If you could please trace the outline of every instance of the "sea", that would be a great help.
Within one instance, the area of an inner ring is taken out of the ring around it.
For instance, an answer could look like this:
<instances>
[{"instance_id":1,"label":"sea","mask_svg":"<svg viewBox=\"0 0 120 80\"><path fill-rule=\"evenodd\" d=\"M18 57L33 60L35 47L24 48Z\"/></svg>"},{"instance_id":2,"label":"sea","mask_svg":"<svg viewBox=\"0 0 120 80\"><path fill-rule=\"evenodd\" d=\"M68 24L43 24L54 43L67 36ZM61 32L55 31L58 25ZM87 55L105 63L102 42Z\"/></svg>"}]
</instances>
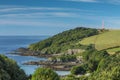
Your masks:
<instances>
[{"instance_id":1,"label":"sea","mask_svg":"<svg viewBox=\"0 0 120 80\"><path fill-rule=\"evenodd\" d=\"M24 56L9 54L12 52L17 49L22 47L27 48L30 44L35 43L39 41L43 40L51 36L0 36L0 54L2 54L8 57L9 58L10 58L16 61L17 63L20 67L20 68L24 70L27 75L33 74L35 70L39 67L42 67L42 65L36 66L38 65L23 65L23 63L30 61L34 61L47 60L47 58L40 58L32 56ZM70 74L70 71L57 71L55 72L59 74L57 75L61 75L62 76Z\"/></svg>"}]
</instances>

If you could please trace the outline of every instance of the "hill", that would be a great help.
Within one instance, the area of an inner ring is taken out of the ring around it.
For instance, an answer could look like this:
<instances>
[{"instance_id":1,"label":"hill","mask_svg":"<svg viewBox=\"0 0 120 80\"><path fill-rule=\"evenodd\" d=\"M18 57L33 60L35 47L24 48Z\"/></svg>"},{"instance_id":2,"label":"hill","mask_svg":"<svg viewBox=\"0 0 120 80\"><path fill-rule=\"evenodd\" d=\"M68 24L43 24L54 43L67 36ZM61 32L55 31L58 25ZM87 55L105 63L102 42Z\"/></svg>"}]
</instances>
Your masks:
<instances>
[{"instance_id":1,"label":"hill","mask_svg":"<svg viewBox=\"0 0 120 80\"><path fill-rule=\"evenodd\" d=\"M80 44L87 45L91 44L95 44L95 48L98 50L101 50L106 49L107 51L112 53L113 52L120 51L120 39L119 34L120 36L120 30L111 30L107 31L103 33L93 36L86 38L84 38L81 42L80 40Z\"/></svg>"},{"instance_id":2,"label":"hill","mask_svg":"<svg viewBox=\"0 0 120 80\"><path fill-rule=\"evenodd\" d=\"M69 49L79 48L82 46L75 43L77 43L84 38L98 34L98 30L97 29L87 28L81 27L79 27L74 29L68 30L53 36L45 40L32 44L29 46L29 49L33 51L36 51L47 54L60 53L65 51Z\"/></svg>"}]
</instances>

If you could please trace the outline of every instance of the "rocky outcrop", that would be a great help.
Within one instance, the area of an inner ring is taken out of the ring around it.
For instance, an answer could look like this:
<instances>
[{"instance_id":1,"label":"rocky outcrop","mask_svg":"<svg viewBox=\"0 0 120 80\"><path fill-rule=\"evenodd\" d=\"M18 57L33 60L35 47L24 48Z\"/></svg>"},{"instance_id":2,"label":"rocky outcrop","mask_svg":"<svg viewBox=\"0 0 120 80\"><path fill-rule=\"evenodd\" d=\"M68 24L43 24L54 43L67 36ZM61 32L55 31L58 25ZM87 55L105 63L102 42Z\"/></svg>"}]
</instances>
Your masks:
<instances>
[{"instance_id":1,"label":"rocky outcrop","mask_svg":"<svg viewBox=\"0 0 120 80\"><path fill-rule=\"evenodd\" d=\"M36 56L40 53L39 52L28 50L30 49L26 48L20 47L22 48L19 48L16 50L10 53L12 54L16 54L24 56Z\"/></svg>"},{"instance_id":2,"label":"rocky outcrop","mask_svg":"<svg viewBox=\"0 0 120 80\"><path fill-rule=\"evenodd\" d=\"M23 64L26 65L42 65L44 67L51 68L55 70L58 70L69 71L73 66L78 65L80 64L76 62L63 62L65 63L61 62L57 62L47 61L31 61Z\"/></svg>"},{"instance_id":3,"label":"rocky outcrop","mask_svg":"<svg viewBox=\"0 0 120 80\"><path fill-rule=\"evenodd\" d=\"M18 48L18 49L10 53L11 54L15 54L23 56L31 56L44 57L52 57L52 55L48 54L43 54L40 52L36 51L32 51L27 48Z\"/></svg>"},{"instance_id":4,"label":"rocky outcrop","mask_svg":"<svg viewBox=\"0 0 120 80\"><path fill-rule=\"evenodd\" d=\"M67 54L75 54L84 52L86 50L78 49L68 49L67 52Z\"/></svg>"}]
</instances>

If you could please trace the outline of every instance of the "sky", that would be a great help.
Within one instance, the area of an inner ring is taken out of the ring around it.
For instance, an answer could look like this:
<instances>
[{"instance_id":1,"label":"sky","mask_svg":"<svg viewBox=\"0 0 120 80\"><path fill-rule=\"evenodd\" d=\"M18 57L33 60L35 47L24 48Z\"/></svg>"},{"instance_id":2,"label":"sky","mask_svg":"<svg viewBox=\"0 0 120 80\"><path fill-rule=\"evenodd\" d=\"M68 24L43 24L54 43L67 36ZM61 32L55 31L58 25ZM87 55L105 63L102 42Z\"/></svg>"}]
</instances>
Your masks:
<instances>
[{"instance_id":1,"label":"sky","mask_svg":"<svg viewBox=\"0 0 120 80\"><path fill-rule=\"evenodd\" d=\"M104 22L105 28L110 29L120 29L120 0L0 0L0 35L54 35L63 31L76 28L77 27L84 27L97 28L101 28L103 20Z\"/></svg>"}]
</instances>

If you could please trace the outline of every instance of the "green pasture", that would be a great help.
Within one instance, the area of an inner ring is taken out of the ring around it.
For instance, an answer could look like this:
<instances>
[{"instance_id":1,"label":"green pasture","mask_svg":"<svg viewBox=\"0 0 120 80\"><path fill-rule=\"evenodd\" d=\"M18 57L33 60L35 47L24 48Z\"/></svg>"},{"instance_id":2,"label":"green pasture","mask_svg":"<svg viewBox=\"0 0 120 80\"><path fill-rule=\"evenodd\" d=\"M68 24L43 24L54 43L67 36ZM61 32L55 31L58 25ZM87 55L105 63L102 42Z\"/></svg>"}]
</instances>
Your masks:
<instances>
[{"instance_id":1,"label":"green pasture","mask_svg":"<svg viewBox=\"0 0 120 80\"><path fill-rule=\"evenodd\" d=\"M120 46L120 30L109 30L109 31L102 33L98 35L93 36L86 38L84 38L81 42L80 40L80 44L87 45L91 44L95 44L95 48L99 50L108 49L109 52L110 51L115 51L120 50L120 48L109 49L107 48L111 48Z\"/></svg>"}]
</instances>

